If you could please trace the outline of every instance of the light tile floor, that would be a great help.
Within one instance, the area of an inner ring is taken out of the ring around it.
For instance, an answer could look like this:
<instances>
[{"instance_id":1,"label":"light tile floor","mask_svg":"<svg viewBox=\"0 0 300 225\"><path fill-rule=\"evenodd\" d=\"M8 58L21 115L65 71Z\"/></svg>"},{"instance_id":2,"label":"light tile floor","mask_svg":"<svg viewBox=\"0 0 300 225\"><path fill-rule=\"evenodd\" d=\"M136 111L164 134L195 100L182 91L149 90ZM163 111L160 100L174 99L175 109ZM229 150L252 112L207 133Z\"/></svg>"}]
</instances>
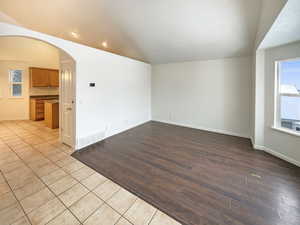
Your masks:
<instances>
[{"instance_id":1,"label":"light tile floor","mask_svg":"<svg viewBox=\"0 0 300 225\"><path fill-rule=\"evenodd\" d=\"M58 142L58 130L53 130L46 128L44 122L24 121L6 121L0 123L0 225L35 225L39 224L60 225L75 225L79 224L90 225L180 225L180 224L144 201L70 156L72 149Z\"/></svg>"}]
</instances>

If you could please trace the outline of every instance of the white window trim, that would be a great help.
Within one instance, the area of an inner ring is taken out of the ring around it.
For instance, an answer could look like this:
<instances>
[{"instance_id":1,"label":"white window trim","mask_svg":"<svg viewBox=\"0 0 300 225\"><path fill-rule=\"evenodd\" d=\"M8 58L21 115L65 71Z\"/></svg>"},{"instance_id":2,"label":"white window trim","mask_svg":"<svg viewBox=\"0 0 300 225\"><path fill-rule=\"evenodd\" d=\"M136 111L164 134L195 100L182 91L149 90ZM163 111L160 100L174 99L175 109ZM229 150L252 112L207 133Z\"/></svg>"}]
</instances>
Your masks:
<instances>
[{"instance_id":1,"label":"white window trim","mask_svg":"<svg viewBox=\"0 0 300 225\"><path fill-rule=\"evenodd\" d=\"M271 128L274 130L284 133L294 136L300 137L300 133L295 132L291 130L280 127L276 127L272 126Z\"/></svg>"},{"instance_id":2,"label":"white window trim","mask_svg":"<svg viewBox=\"0 0 300 225\"><path fill-rule=\"evenodd\" d=\"M281 98L279 97L280 93L279 87L280 73L281 68L280 67L280 63L283 62L293 61L300 60L299 56L298 58L292 58L288 59L280 60L275 61L275 69L274 88L274 115L273 125L271 128L277 131L281 132L295 136L300 137L300 133L295 131L291 130L281 127L281 123L280 108L281 104L280 102Z\"/></svg>"},{"instance_id":3,"label":"white window trim","mask_svg":"<svg viewBox=\"0 0 300 225\"><path fill-rule=\"evenodd\" d=\"M22 69L15 68L13 69L9 69L8 73L9 83L9 93L10 91L9 98L12 99L20 99L24 98L24 70ZM11 71L14 70L18 70L22 71L22 82L13 82L11 78ZM21 84L21 96L13 96L13 87L12 89L13 84Z\"/></svg>"}]
</instances>

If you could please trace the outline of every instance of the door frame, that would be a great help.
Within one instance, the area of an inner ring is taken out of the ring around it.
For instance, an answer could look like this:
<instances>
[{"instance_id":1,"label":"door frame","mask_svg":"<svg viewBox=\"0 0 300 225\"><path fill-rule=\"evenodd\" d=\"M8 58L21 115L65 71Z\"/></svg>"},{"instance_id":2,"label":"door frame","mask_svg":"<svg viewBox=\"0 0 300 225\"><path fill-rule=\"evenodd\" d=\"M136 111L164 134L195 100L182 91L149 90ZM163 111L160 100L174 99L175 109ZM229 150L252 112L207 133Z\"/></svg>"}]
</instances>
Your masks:
<instances>
[{"instance_id":1,"label":"door frame","mask_svg":"<svg viewBox=\"0 0 300 225\"><path fill-rule=\"evenodd\" d=\"M73 97L72 104L72 145L69 147L72 147L73 151L76 151L76 63L71 57L67 59L61 59L61 56L60 59L60 63L59 61L60 67L59 74L59 83L60 81L59 90L59 138L60 142L63 143L62 138L62 122L63 118L62 113L63 115L62 99L63 87L62 83L64 82L62 78L62 67L61 65L64 63L71 63L73 68L72 75L72 86L71 84L72 90L72 99ZM60 51L60 57L62 53Z\"/></svg>"}]
</instances>

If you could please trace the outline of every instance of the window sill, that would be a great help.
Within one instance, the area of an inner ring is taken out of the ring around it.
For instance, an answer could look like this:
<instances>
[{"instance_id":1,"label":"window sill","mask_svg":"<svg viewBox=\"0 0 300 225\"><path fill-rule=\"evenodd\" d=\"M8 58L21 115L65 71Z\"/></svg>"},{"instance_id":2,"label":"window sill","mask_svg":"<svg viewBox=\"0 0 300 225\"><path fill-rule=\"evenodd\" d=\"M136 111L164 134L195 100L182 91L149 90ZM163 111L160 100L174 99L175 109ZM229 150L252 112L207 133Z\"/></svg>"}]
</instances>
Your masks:
<instances>
[{"instance_id":1,"label":"window sill","mask_svg":"<svg viewBox=\"0 0 300 225\"><path fill-rule=\"evenodd\" d=\"M300 133L294 132L287 129L275 127L275 126L270 127L274 130L284 133L294 136L300 137Z\"/></svg>"},{"instance_id":2,"label":"window sill","mask_svg":"<svg viewBox=\"0 0 300 225\"><path fill-rule=\"evenodd\" d=\"M7 98L10 99L23 99L26 98L22 96L16 97L11 97L13 96Z\"/></svg>"}]
</instances>

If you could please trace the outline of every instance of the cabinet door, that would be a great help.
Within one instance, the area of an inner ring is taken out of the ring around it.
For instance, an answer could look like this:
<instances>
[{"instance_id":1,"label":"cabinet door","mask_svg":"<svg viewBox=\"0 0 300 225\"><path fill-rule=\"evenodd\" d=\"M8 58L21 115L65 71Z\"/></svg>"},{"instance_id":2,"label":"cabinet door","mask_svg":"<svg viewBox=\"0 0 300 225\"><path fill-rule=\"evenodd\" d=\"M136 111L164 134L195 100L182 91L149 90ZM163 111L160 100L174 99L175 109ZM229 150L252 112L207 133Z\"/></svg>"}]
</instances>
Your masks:
<instances>
[{"instance_id":1,"label":"cabinet door","mask_svg":"<svg viewBox=\"0 0 300 225\"><path fill-rule=\"evenodd\" d=\"M36 103L35 99L31 99L30 102L30 120L36 120Z\"/></svg>"},{"instance_id":2,"label":"cabinet door","mask_svg":"<svg viewBox=\"0 0 300 225\"><path fill-rule=\"evenodd\" d=\"M34 87L48 87L49 85L49 77L48 70L43 69L39 68L30 68L31 82L31 86Z\"/></svg>"},{"instance_id":3,"label":"cabinet door","mask_svg":"<svg viewBox=\"0 0 300 225\"><path fill-rule=\"evenodd\" d=\"M49 86L52 87L59 87L59 71L57 70L49 70L49 84L50 82Z\"/></svg>"}]
</instances>

